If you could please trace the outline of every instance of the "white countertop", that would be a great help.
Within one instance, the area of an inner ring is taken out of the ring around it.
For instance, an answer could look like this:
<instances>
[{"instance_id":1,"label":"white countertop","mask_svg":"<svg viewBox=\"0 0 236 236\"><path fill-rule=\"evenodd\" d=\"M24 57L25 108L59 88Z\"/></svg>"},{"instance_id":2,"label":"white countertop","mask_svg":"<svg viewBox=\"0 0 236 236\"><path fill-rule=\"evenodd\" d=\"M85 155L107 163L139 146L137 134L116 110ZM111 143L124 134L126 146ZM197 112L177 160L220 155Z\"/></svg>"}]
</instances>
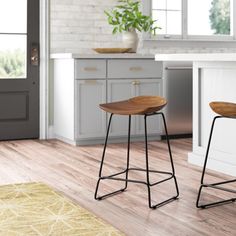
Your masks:
<instances>
[{"instance_id":1,"label":"white countertop","mask_svg":"<svg viewBox=\"0 0 236 236\"><path fill-rule=\"evenodd\" d=\"M55 54L51 54L50 57L52 59L153 59L156 57L153 55L142 54L132 53L124 53L102 54L96 53L86 54L68 53L53 53Z\"/></svg>"},{"instance_id":2,"label":"white countertop","mask_svg":"<svg viewBox=\"0 0 236 236\"><path fill-rule=\"evenodd\" d=\"M193 53L195 54L190 53L187 53L183 54L156 54L155 56L155 60L158 61L236 61L236 53Z\"/></svg>"}]
</instances>

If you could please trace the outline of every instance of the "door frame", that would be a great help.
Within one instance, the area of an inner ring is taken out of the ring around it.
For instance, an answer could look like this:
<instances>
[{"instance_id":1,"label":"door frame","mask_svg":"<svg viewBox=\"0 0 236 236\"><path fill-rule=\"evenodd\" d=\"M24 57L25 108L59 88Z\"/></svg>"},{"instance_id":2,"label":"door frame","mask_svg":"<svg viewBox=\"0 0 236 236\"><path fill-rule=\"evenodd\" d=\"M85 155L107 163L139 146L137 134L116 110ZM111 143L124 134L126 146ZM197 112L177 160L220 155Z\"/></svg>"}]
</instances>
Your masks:
<instances>
[{"instance_id":1,"label":"door frame","mask_svg":"<svg viewBox=\"0 0 236 236\"><path fill-rule=\"evenodd\" d=\"M40 0L40 74L39 101L40 101L39 118L40 123L39 126L39 139L47 139L48 137L49 121L49 75L50 53L50 0Z\"/></svg>"}]
</instances>

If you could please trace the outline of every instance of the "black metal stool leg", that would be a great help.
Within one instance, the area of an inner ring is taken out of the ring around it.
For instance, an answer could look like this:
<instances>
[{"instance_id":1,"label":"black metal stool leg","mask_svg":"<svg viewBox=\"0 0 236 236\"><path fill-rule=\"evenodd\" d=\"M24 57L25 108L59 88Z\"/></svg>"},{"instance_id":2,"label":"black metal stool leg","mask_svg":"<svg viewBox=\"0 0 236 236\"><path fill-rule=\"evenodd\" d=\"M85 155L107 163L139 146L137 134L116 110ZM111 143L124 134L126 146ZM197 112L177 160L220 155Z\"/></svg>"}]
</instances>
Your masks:
<instances>
[{"instance_id":1,"label":"black metal stool leg","mask_svg":"<svg viewBox=\"0 0 236 236\"><path fill-rule=\"evenodd\" d=\"M97 197L97 194L98 190L102 175L103 164L104 162L105 155L107 144L110 128L111 122L113 115L112 113L110 116L108 125L107 130L105 141L102 157L102 158L99 171L99 178L97 182L94 198L97 200L101 200L104 196L100 197Z\"/></svg>"},{"instance_id":2,"label":"black metal stool leg","mask_svg":"<svg viewBox=\"0 0 236 236\"><path fill-rule=\"evenodd\" d=\"M164 205L174 200L176 200L179 195L179 191L176 178L175 175L175 171L172 157L170 145L168 135L165 119L164 114L162 113L152 113L154 114L149 114L144 116L144 120L145 136L145 145L146 165L146 173L147 179L148 195L148 199L149 207L153 209L155 209L160 206ZM154 171L151 171L149 169L148 150L148 146L147 129L147 117L153 115L162 115L165 129L167 142L168 146L169 153L171 162L172 169L172 173L165 172L159 171L155 171L157 173L166 174L170 174L170 177L161 181L151 184L150 182L149 173ZM158 184L162 183L171 179L174 178L175 185L176 187L177 195L161 202L155 205L152 205L151 192L151 187Z\"/></svg>"},{"instance_id":3,"label":"black metal stool leg","mask_svg":"<svg viewBox=\"0 0 236 236\"><path fill-rule=\"evenodd\" d=\"M148 152L148 147L147 132L147 115L145 115L144 117L144 121L145 137L145 149L146 165L146 176L147 180L148 194L148 198L149 208L153 208L152 204L151 203L151 191L150 186L149 171L149 167Z\"/></svg>"},{"instance_id":4,"label":"black metal stool leg","mask_svg":"<svg viewBox=\"0 0 236 236\"><path fill-rule=\"evenodd\" d=\"M236 201L236 198L226 199L228 200L219 201L207 204L199 205L199 201L201 196L202 189L205 187L209 187L233 193L236 193L236 191L221 187L218 187L218 185L222 185L228 183L236 182L236 179L234 180L225 181L211 184L204 184L204 178L206 170L206 167L208 159L211 142L216 119L221 118L225 118L222 116L218 116L214 117L211 128L208 142L206 154L204 163L203 168L201 180L201 186L200 186L197 198L196 205L197 208L204 208L208 207L213 206L224 203Z\"/></svg>"},{"instance_id":5,"label":"black metal stool leg","mask_svg":"<svg viewBox=\"0 0 236 236\"><path fill-rule=\"evenodd\" d=\"M102 158L100 166L99 174L99 178L97 182L94 198L97 200L101 200L106 197L122 192L127 188L128 184L128 178L129 166L130 148L130 141L131 123L131 115L129 115L128 134L128 138L127 157L127 165L126 170L123 171L109 176L102 177L102 170L104 162L105 155L107 144L109 133L111 122L113 115L111 113L108 125L106 137L103 151ZM111 193L106 194L102 196L97 197L97 194L99 186L101 180L108 179L109 177L113 177L124 173L126 174L125 185L125 187L119 190L115 191Z\"/></svg>"},{"instance_id":6,"label":"black metal stool leg","mask_svg":"<svg viewBox=\"0 0 236 236\"><path fill-rule=\"evenodd\" d=\"M202 173L201 180L201 185L203 184L204 180L205 172L208 159L209 152L212 138L214 128L216 120L217 119L221 117L218 116L214 118L212 124L210 132L210 136L209 137L207 149L205 159Z\"/></svg>"},{"instance_id":7,"label":"black metal stool leg","mask_svg":"<svg viewBox=\"0 0 236 236\"><path fill-rule=\"evenodd\" d=\"M199 189L196 205L197 208L201 208L201 207L203 208L206 206L202 205L200 207L199 203L200 198L204 180L205 172L208 159L209 149L210 151L210 146L212 138L215 122L217 118L221 118L218 116L217 117L213 117L215 118L213 119L211 128L208 142L206 154L204 163L203 168L201 179L201 185Z\"/></svg>"},{"instance_id":8,"label":"black metal stool leg","mask_svg":"<svg viewBox=\"0 0 236 236\"><path fill-rule=\"evenodd\" d=\"M166 139L168 147L169 155L171 163L173 177L175 182L175 184L177 195L176 194L175 198L178 198L179 194L179 190L176 177L175 174L175 170L173 160L171 149L170 144L168 132L166 122L165 117L163 113L160 113L162 117L165 131Z\"/></svg>"},{"instance_id":9,"label":"black metal stool leg","mask_svg":"<svg viewBox=\"0 0 236 236\"><path fill-rule=\"evenodd\" d=\"M129 170L130 154L130 141L131 125L131 115L129 115L129 119L128 130L128 139L127 154L127 162L126 175L126 179L124 191L127 187L128 185L128 174Z\"/></svg>"}]
</instances>

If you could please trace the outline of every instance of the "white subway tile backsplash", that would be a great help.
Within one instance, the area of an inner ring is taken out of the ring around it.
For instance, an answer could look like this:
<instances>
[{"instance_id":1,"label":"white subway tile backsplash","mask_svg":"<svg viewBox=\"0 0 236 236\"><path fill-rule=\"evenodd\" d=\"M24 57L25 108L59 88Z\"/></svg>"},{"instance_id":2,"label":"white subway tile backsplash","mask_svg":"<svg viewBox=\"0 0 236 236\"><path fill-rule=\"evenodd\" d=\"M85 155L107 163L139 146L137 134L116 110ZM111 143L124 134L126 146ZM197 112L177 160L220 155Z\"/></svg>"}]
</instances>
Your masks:
<instances>
[{"instance_id":1,"label":"white subway tile backsplash","mask_svg":"<svg viewBox=\"0 0 236 236\"><path fill-rule=\"evenodd\" d=\"M121 39L121 35L112 35L112 27L107 22L104 10L111 9L117 2L117 0L51 0L51 12L50 16L51 20L51 53L62 52L87 53L91 52L93 47L122 47ZM138 52L143 53L182 53L195 52L199 53L210 52L236 52L236 48L232 47L228 48L220 47L213 47L209 48L205 47L160 47L158 43L151 44L143 43L140 36L140 42Z\"/></svg>"},{"instance_id":2,"label":"white subway tile backsplash","mask_svg":"<svg viewBox=\"0 0 236 236\"><path fill-rule=\"evenodd\" d=\"M103 10L112 8L117 2L116 0L51 0L51 52L88 52L88 48L89 49L96 47L113 47L116 45L121 44L119 36L112 35L112 27L108 25L105 14Z\"/></svg>"}]
</instances>

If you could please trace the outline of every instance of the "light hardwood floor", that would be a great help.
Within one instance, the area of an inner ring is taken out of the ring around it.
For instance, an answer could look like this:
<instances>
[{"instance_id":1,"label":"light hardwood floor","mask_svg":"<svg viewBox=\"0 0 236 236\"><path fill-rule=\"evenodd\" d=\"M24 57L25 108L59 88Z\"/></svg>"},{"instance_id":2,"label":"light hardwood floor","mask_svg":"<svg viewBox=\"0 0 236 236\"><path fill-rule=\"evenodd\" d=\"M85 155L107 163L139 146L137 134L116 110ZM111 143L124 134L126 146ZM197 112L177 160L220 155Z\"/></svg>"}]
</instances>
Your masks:
<instances>
[{"instance_id":1,"label":"light hardwood floor","mask_svg":"<svg viewBox=\"0 0 236 236\"><path fill-rule=\"evenodd\" d=\"M94 201L94 191L97 178L102 151L102 145L75 147L56 140L45 141L31 140L14 141L0 142L0 184L20 183L24 182L37 181L43 182L58 190L119 229L128 235L137 236L168 236L203 235L236 236L236 205L235 203L203 210L200 210L195 207L195 203L202 169L187 163L187 154L191 149L191 139L171 140L172 149L180 191L180 199L155 210L149 209L147 203L147 191L146 186L130 183L126 192L101 201ZM111 144L108 148L105 172L107 174L120 169L125 166L126 152L126 144ZM150 162L153 168L161 170L169 170L169 164L166 143L162 142L150 142ZM131 144L131 166L144 166L144 146L142 142ZM173 194L174 186L171 180L169 183L163 184L157 188L153 187L153 199L157 201ZM107 181L101 186L101 190L107 191L112 190L124 184L113 181ZM204 195L205 200L215 199L214 194L220 198L228 197L228 194L212 191ZM231 178L211 171L208 180L212 181ZM136 178L146 178L143 174L132 173L129 177ZM159 177L153 175L150 180L154 180Z\"/></svg>"}]
</instances>

